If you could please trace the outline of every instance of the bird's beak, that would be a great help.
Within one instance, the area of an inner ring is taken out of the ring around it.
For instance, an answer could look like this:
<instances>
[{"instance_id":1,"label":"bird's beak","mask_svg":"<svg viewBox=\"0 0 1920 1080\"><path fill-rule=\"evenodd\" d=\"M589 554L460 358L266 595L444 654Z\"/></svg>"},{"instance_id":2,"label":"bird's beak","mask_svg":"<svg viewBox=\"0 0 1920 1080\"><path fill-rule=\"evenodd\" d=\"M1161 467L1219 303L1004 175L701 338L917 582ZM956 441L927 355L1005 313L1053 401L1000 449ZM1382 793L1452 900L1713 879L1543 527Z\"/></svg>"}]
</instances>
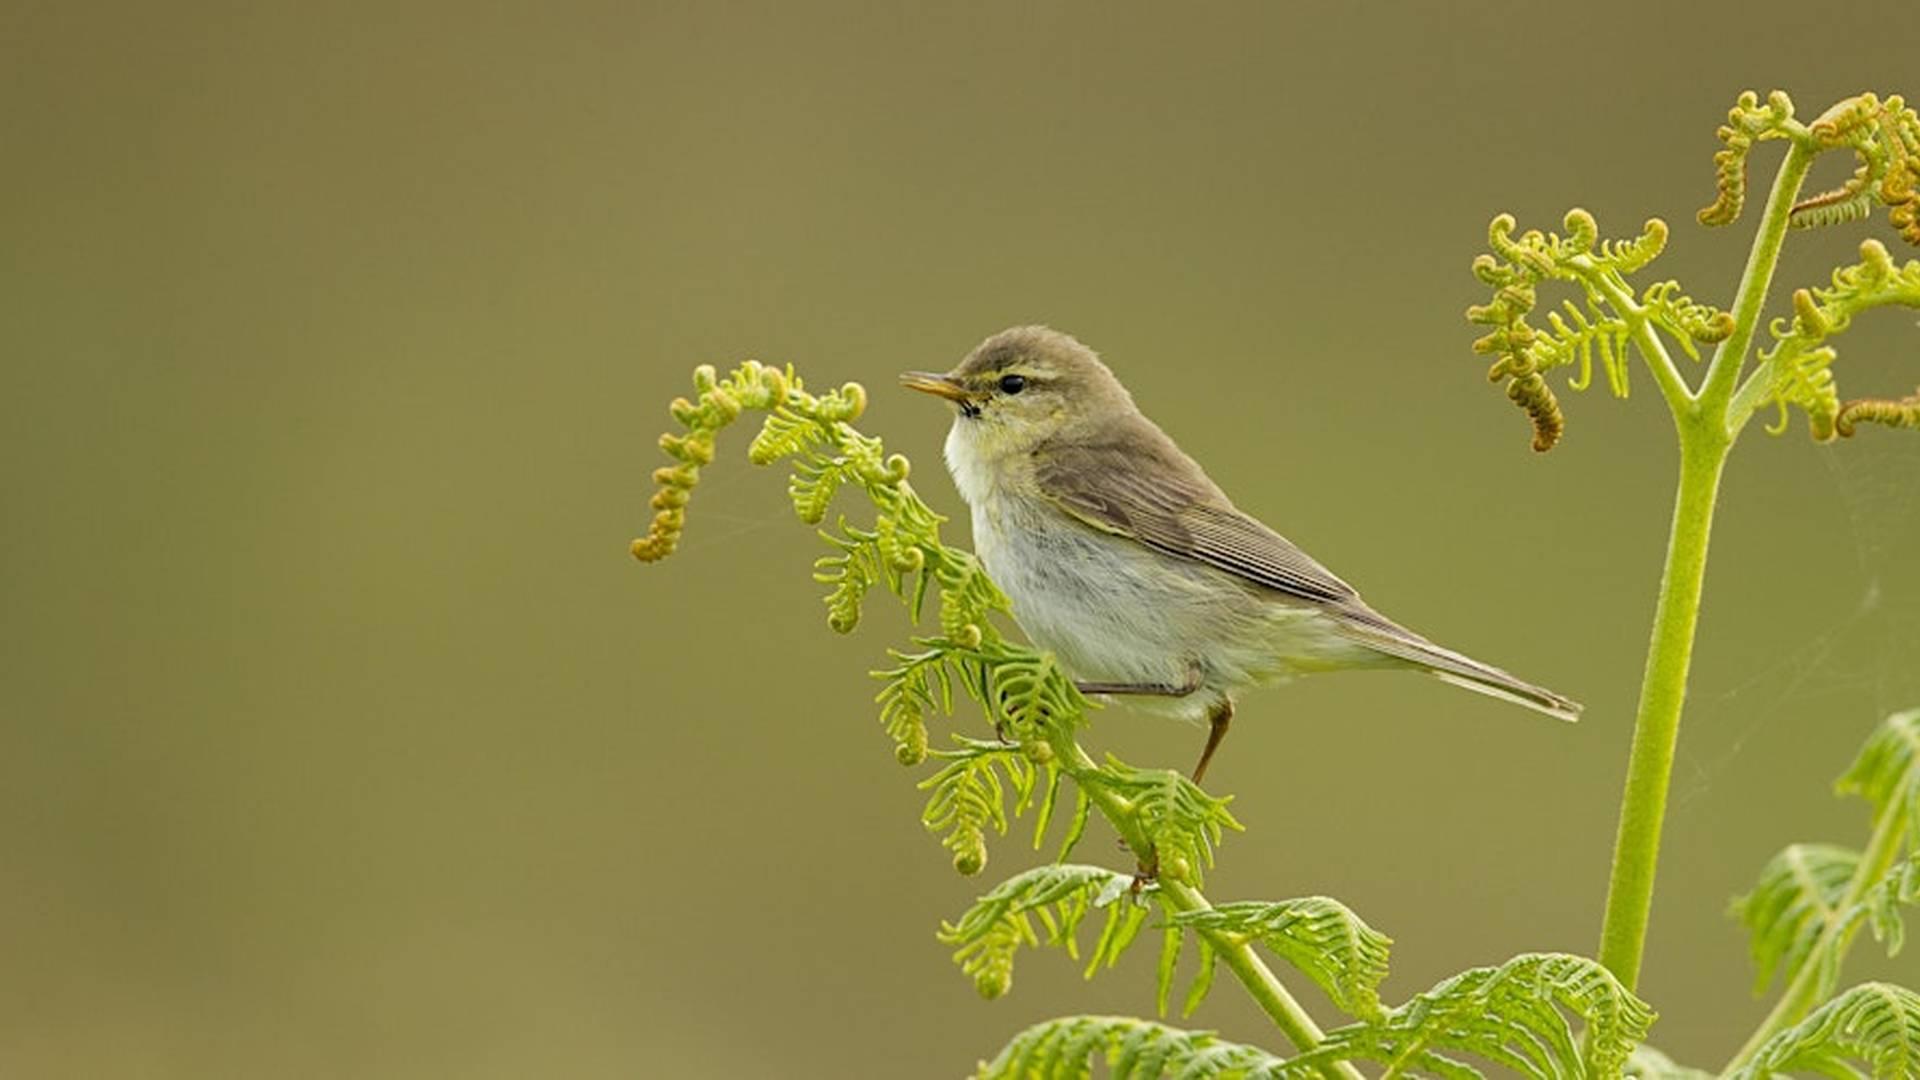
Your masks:
<instances>
[{"instance_id":1,"label":"bird's beak","mask_svg":"<svg viewBox=\"0 0 1920 1080\"><path fill-rule=\"evenodd\" d=\"M956 380L949 375L915 371L902 374L899 379L902 386L938 396L956 402L965 402L969 397L964 387Z\"/></svg>"}]
</instances>

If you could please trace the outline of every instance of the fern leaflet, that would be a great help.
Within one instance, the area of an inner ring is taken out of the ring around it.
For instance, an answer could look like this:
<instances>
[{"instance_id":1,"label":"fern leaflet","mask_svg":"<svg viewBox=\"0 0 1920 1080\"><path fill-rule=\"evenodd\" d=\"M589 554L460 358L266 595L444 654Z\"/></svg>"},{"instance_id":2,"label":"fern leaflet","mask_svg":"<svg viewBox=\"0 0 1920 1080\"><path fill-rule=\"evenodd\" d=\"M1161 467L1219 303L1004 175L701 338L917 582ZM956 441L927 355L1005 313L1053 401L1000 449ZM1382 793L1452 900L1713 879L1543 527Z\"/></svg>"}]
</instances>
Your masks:
<instances>
[{"instance_id":1,"label":"fern leaflet","mask_svg":"<svg viewBox=\"0 0 1920 1080\"><path fill-rule=\"evenodd\" d=\"M1282 1060L1258 1048L1219 1040L1210 1033L1185 1031L1150 1021L1111 1016L1076 1016L1042 1022L1016 1035L991 1062L982 1062L975 1076L980 1080L1048 1080L1091 1077L1095 1062L1106 1064L1110 1080L1158 1080L1163 1077L1197 1080L1232 1077L1236 1080L1259 1080L1293 1075Z\"/></svg>"},{"instance_id":2,"label":"fern leaflet","mask_svg":"<svg viewBox=\"0 0 1920 1080\"><path fill-rule=\"evenodd\" d=\"M1369 927L1345 905L1324 896L1274 902L1244 902L1224 904L1210 909L1178 914L1170 920L1176 925L1221 936L1235 944L1256 940L1309 976L1342 1010L1362 1019L1375 1020L1383 1017L1377 988L1386 976L1390 939Z\"/></svg>"},{"instance_id":3,"label":"fern leaflet","mask_svg":"<svg viewBox=\"0 0 1920 1080\"><path fill-rule=\"evenodd\" d=\"M1441 1051L1475 1056L1536 1080L1617 1076L1654 1019L1654 1013L1594 960L1565 954L1523 954L1496 968L1476 968L1451 977L1375 1022L1352 1025L1331 1031L1321 1046L1286 1063L1289 1071L1331 1061L1371 1060L1389 1066L1391 1076L1480 1077L1478 1069ZM1584 1045L1567 1014L1586 1022Z\"/></svg>"},{"instance_id":4,"label":"fern leaflet","mask_svg":"<svg viewBox=\"0 0 1920 1080\"><path fill-rule=\"evenodd\" d=\"M1089 914L1097 908L1106 912L1104 926L1086 960L1085 975L1090 978L1099 968L1113 966L1138 935L1149 913L1144 893L1133 890L1133 877L1099 867L1071 864L1053 864L1027 870L1008 879L977 900L957 922L942 924L938 940L957 947L953 957L984 998L996 998L1010 989L1014 955L1021 946L1057 945L1075 960L1081 958L1076 933ZM1034 919L1040 923L1045 935L1035 930Z\"/></svg>"},{"instance_id":5,"label":"fern leaflet","mask_svg":"<svg viewBox=\"0 0 1920 1080\"><path fill-rule=\"evenodd\" d=\"M1765 990L1777 972L1784 983L1792 981L1825 938L1847 921L1847 892L1860 860L1859 852L1830 845L1796 843L1781 851L1766 865L1754 890L1734 902L1731 911L1750 932L1750 953L1756 971L1755 994ZM1837 977L1837 958L1830 952L1823 960L1822 986L1829 988Z\"/></svg>"},{"instance_id":6,"label":"fern leaflet","mask_svg":"<svg viewBox=\"0 0 1920 1080\"><path fill-rule=\"evenodd\" d=\"M1752 1061L1729 1076L1727 1080L1763 1080L1798 1070L1811 1071L1834 1077L1872 1076L1875 1080L1908 1080L1920 1074L1920 993L1885 983L1866 983L1846 991L1796 1025L1777 1034L1764 1045ZM1851 1063L1858 1061L1869 1071L1863 1073Z\"/></svg>"}]
</instances>

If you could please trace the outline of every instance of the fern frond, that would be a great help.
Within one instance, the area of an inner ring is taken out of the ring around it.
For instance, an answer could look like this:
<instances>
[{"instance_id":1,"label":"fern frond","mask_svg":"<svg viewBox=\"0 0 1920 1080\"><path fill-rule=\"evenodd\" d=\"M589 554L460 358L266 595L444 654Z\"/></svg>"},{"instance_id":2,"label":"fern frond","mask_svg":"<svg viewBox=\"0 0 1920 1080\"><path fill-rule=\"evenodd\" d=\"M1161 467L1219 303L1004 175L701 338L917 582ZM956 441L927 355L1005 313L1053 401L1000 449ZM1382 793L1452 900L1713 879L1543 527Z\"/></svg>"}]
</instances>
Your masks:
<instances>
[{"instance_id":1,"label":"fern frond","mask_svg":"<svg viewBox=\"0 0 1920 1080\"><path fill-rule=\"evenodd\" d=\"M1014 955L1021 946L1060 946L1070 958L1080 959L1077 930L1093 910L1105 911L1105 924L1088 956L1084 974L1089 978L1102 967L1112 967L1137 937L1149 913L1148 890L1135 891L1133 877L1099 867L1070 864L1052 864L1023 871L979 898L955 923L942 923L938 940L956 947L953 957L984 998L996 998L1010 989ZM1045 934L1035 930L1036 918Z\"/></svg>"},{"instance_id":2,"label":"fern frond","mask_svg":"<svg viewBox=\"0 0 1920 1080\"><path fill-rule=\"evenodd\" d=\"M1792 223L1806 225L1830 224L1864 217L1870 210L1869 200L1888 206L1890 221L1904 241L1920 246L1920 116L1897 95L1882 100L1872 93L1864 93L1837 103L1808 127L1818 149L1849 149L1859 162L1854 174L1839 188L1804 199L1793 207Z\"/></svg>"},{"instance_id":3,"label":"fern frond","mask_svg":"<svg viewBox=\"0 0 1920 1080\"><path fill-rule=\"evenodd\" d=\"M1806 413L1813 436L1821 442L1836 437L1843 411L1830 367L1836 355L1826 339L1847 329L1854 316L1865 310L1892 305L1920 308L1920 259L1896 267L1886 248L1874 239L1862 242L1860 263L1834 271L1829 287L1797 290L1793 295L1795 314L1791 320L1775 319L1770 330L1776 342L1759 355L1763 366L1751 377L1768 380L1769 400L1798 407ZM1898 413L1875 404L1866 406L1847 417L1850 429L1854 420Z\"/></svg>"},{"instance_id":4,"label":"fern frond","mask_svg":"<svg viewBox=\"0 0 1920 1080\"><path fill-rule=\"evenodd\" d=\"M1905 927L1900 908L1920 903L1920 854L1916 854L1895 866L1867 892L1857 909L1866 919L1875 938L1883 944L1889 957L1898 955L1904 945Z\"/></svg>"},{"instance_id":5,"label":"fern frond","mask_svg":"<svg viewBox=\"0 0 1920 1080\"><path fill-rule=\"evenodd\" d=\"M1054 764L1037 765L1022 746L972 739L955 734L955 749L933 751L931 756L947 761L945 766L917 786L931 792L922 814L922 822L930 832L945 833L943 845L953 853L953 865L961 874L974 875L986 866L986 833L991 830L1005 836L1011 819L1032 804L1041 772L1053 773ZM1041 802L1043 812L1052 813L1051 799Z\"/></svg>"},{"instance_id":6,"label":"fern frond","mask_svg":"<svg viewBox=\"0 0 1920 1080\"><path fill-rule=\"evenodd\" d=\"M1346 906L1325 896L1273 902L1238 902L1172 916L1172 924L1220 935L1235 944L1257 941L1312 978L1341 1010L1362 1019L1377 1020L1383 1016L1377 989L1387 974L1390 939L1371 928Z\"/></svg>"},{"instance_id":7,"label":"fern frond","mask_svg":"<svg viewBox=\"0 0 1920 1080\"><path fill-rule=\"evenodd\" d=\"M1551 332L1537 338L1529 353L1535 368L1541 370L1578 362L1580 371L1568 382L1571 388L1584 391L1591 383L1594 356L1597 350L1613 394L1624 399L1628 394L1628 338L1631 331L1625 320L1602 312L1590 298L1584 311L1569 300L1563 303L1565 318L1557 310L1546 313Z\"/></svg>"},{"instance_id":8,"label":"fern frond","mask_svg":"<svg viewBox=\"0 0 1920 1080\"><path fill-rule=\"evenodd\" d=\"M1851 920L1865 919L1876 939L1883 943L1891 957L1903 947L1905 929L1899 908L1920 902L1920 708L1891 715L1878 726L1846 773L1835 783L1838 793L1859 795L1873 805L1878 828L1893 829L1892 841L1904 836L1911 855L1892 865L1862 893L1859 903L1845 915Z\"/></svg>"},{"instance_id":9,"label":"fern frond","mask_svg":"<svg viewBox=\"0 0 1920 1080\"><path fill-rule=\"evenodd\" d=\"M1717 135L1725 146L1715 156L1717 198L1714 203L1698 213L1698 220L1704 225L1726 225L1738 219L1745 202L1748 154L1756 141L1793 137L1793 104L1784 92L1776 90L1770 94L1765 107L1760 104L1757 94L1751 91L1743 92L1729 113L1727 123L1718 129Z\"/></svg>"},{"instance_id":10,"label":"fern frond","mask_svg":"<svg viewBox=\"0 0 1920 1080\"><path fill-rule=\"evenodd\" d=\"M656 512L646 535L633 541L630 549L635 558L650 562L665 558L674 551L685 525L685 508L699 479L700 468L713 460L717 432L735 420L745 408L777 409L793 395L804 394L798 377L748 360L722 381L710 365L697 366L692 379L700 400L674 399L669 410L674 419L688 429L685 435L663 434L658 445L680 464L654 471L653 479L658 488L650 503Z\"/></svg>"},{"instance_id":11,"label":"fern frond","mask_svg":"<svg viewBox=\"0 0 1920 1080\"><path fill-rule=\"evenodd\" d=\"M1788 220L1789 228L1806 229L1841 224L1864 219L1872 214L1873 200L1864 187L1856 187L1855 182L1864 180L1864 175L1858 175L1845 186L1800 201L1791 208Z\"/></svg>"},{"instance_id":12,"label":"fern frond","mask_svg":"<svg viewBox=\"0 0 1920 1080\"><path fill-rule=\"evenodd\" d=\"M895 743L897 759L904 765L917 765L927 756L928 738L925 719L932 712L950 714L953 707L952 675L947 662L948 650L937 646L917 653L889 650L889 655L899 662L895 667L870 673L885 683L875 698L881 709L881 723Z\"/></svg>"},{"instance_id":13,"label":"fern frond","mask_svg":"<svg viewBox=\"0 0 1920 1080\"><path fill-rule=\"evenodd\" d=\"M1472 1055L1536 1080L1617 1076L1656 1015L1595 960L1564 954L1523 954L1496 968L1476 968L1452 977L1388 1013L1383 1021L1351 1025L1330 1031L1322 1045L1287 1062L1288 1072L1334 1061L1371 1060L1387 1065L1394 1076L1480 1077L1479 1071L1443 1052ZM1584 1036L1573 1028L1575 1019L1585 1022Z\"/></svg>"},{"instance_id":14,"label":"fern frond","mask_svg":"<svg viewBox=\"0 0 1920 1080\"><path fill-rule=\"evenodd\" d=\"M1232 797L1212 797L1178 772L1170 770L1139 770L1110 755L1100 771L1076 778L1083 784L1100 786L1117 795L1124 815L1152 843L1159 875L1198 887L1204 869L1213 866L1213 851L1228 830L1241 831L1243 827L1227 809Z\"/></svg>"},{"instance_id":15,"label":"fern frond","mask_svg":"<svg viewBox=\"0 0 1920 1080\"><path fill-rule=\"evenodd\" d=\"M1732 911L1750 933L1750 954L1756 971L1755 994L1765 991L1777 972L1784 983L1793 980L1823 938L1837 931L1848 919L1847 891L1860 861L1859 852L1823 844L1792 844L1767 863L1754 890L1733 902ZM1837 953L1830 951L1824 955L1820 998L1838 976Z\"/></svg>"},{"instance_id":16,"label":"fern frond","mask_svg":"<svg viewBox=\"0 0 1920 1080\"><path fill-rule=\"evenodd\" d=\"M1015 1036L992 1061L979 1064L976 1080L1055 1080L1090 1077L1096 1064L1105 1064L1110 1080L1159 1080L1164 1077L1185 1080L1262 1080L1290 1075L1281 1059L1259 1048L1219 1040L1210 1032L1181 1030L1150 1021L1114 1016L1072 1016L1038 1023Z\"/></svg>"},{"instance_id":17,"label":"fern frond","mask_svg":"<svg viewBox=\"0 0 1920 1080\"><path fill-rule=\"evenodd\" d=\"M1856 795L1867 800L1879 814L1890 809L1902 810L1909 815L1910 835L1920 834L1920 708L1891 715L1878 726L1847 771L1835 782L1836 793L1843 795Z\"/></svg>"},{"instance_id":18,"label":"fern frond","mask_svg":"<svg viewBox=\"0 0 1920 1080\"><path fill-rule=\"evenodd\" d=\"M983 643L976 652L985 662L988 703L996 722L1010 738L1028 741L1043 739L1082 716L1089 704L1051 655L1013 647L1000 642Z\"/></svg>"},{"instance_id":19,"label":"fern frond","mask_svg":"<svg viewBox=\"0 0 1920 1080\"><path fill-rule=\"evenodd\" d=\"M856 537L839 536L823 531L819 534L825 541L839 550L838 554L820 556L814 563L813 581L832 586L824 600L828 610L828 624L835 632L845 634L855 629L861 616L864 599L873 586L885 578L885 572L866 542ZM848 531L844 518L841 523L842 531Z\"/></svg>"},{"instance_id":20,"label":"fern frond","mask_svg":"<svg viewBox=\"0 0 1920 1080\"><path fill-rule=\"evenodd\" d=\"M1533 449L1550 450L1564 433L1564 418L1557 399L1542 374L1556 367L1579 364L1579 372L1569 383L1577 391L1590 386L1596 351L1616 397L1628 395L1628 344L1636 321L1650 318L1677 333L1692 353L1691 341L1732 329L1727 317L1677 294L1677 287L1665 282L1648 291L1655 307L1635 305L1624 277L1645 267L1662 252L1668 235L1664 222L1650 218L1638 238L1600 241L1596 222L1588 212L1577 208L1564 215L1565 236L1532 230L1515 236L1516 221L1508 214L1498 215L1488 227L1489 253L1475 258L1472 272L1493 291L1490 302L1468 308L1467 320L1491 328L1472 344L1475 352L1497 358L1487 373L1491 382L1506 381L1506 393L1528 416L1534 428ZM1560 310L1547 312L1548 331L1539 330L1526 321L1536 305L1538 287L1553 280L1575 284L1585 293L1585 308L1568 301Z\"/></svg>"},{"instance_id":21,"label":"fern frond","mask_svg":"<svg viewBox=\"0 0 1920 1080\"><path fill-rule=\"evenodd\" d=\"M1629 1056L1624 1072L1624 1080L1714 1080L1713 1073L1677 1064L1666 1055L1653 1047L1643 1044L1635 1049Z\"/></svg>"},{"instance_id":22,"label":"fern frond","mask_svg":"<svg viewBox=\"0 0 1920 1080\"><path fill-rule=\"evenodd\" d=\"M1920 429L1920 389L1913 394L1897 399L1864 398L1847 401L1839 407L1834 420L1834 432L1841 437L1851 437L1855 432L1855 425L1864 422L1895 428Z\"/></svg>"},{"instance_id":23,"label":"fern frond","mask_svg":"<svg viewBox=\"0 0 1920 1080\"><path fill-rule=\"evenodd\" d=\"M980 627L991 612L1009 610L1009 603L989 578L976 557L965 553L948 551L934 570L942 590L939 614L941 632L951 638L962 639L968 636L968 627Z\"/></svg>"},{"instance_id":24,"label":"fern frond","mask_svg":"<svg viewBox=\"0 0 1920 1080\"><path fill-rule=\"evenodd\" d=\"M787 457L804 454L827 440L828 434L816 417L805 415L787 406L779 406L770 411L748 448L748 459L755 464L769 464Z\"/></svg>"},{"instance_id":25,"label":"fern frond","mask_svg":"<svg viewBox=\"0 0 1920 1080\"><path fill-rule=\"evenodd\" d=\"M1887 983L1867 983L1850 989L1808 1016L1800 1024L1780 1032L1764 1044L1751 1062L1729 1076L1727 1080L1763 1080L1797 1071L1810 1071L1833 1077L1871 1076L1877 1080L1907 1080L1920 1075L1920 993Z\"/></svg>"},{"instance_id":26,"label":"fern frond","mask_svg":"<svg viewBox=\"0 0 1920 1080\"><path fill-rule=\"evenodd\" d=\"M1709 305L1699 303L1681 292L1678 281L1667 280L1647 287L1641 301L1648 317L1671 333L1691 359L1700 359L1695 343L1716 343L1730 336L1734 328L1734 320L1731 314Z\"/></svg>"},{"instance_id":27,"label":"fern frond","mask_svg":"<svg viewBox=\"0 0 1920 1080\"><path fill-rule=\"evenodd\" d=\"M816 464L804 461L796 465L790 479L788 490L798 517L807 524L818 524L824 517L834 495L844 480L844 458L836 458Z\"/></svg>"}]
</instances>

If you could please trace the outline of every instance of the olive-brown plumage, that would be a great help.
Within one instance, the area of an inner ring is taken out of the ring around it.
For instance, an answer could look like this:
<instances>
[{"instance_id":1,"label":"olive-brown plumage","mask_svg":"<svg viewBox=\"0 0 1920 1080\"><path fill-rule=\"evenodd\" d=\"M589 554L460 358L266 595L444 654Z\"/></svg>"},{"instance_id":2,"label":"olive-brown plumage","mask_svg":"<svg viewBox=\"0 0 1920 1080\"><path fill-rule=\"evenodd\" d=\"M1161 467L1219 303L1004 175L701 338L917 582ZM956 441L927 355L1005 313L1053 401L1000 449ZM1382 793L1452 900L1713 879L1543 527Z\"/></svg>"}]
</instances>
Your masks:
<instances>
[{"instance_id":1,"label":"olive-brown plumage","mask_svg":"<svg viewBox=\"0 0 1920 1080\"><path fill-rule=\"evenodd\" d=\"M1212 728L1194 778L1199 780L1232 715L1234 694L1245 688L1318 671L1360 668L1409 668L1567 720L1577 717L1579 704L1430 641L1368 608L1356 590L1262 522L1240 510L1188 455L1136 407L1125 387L1093 352L1072 337L1044 327L1018 327L989 337L948 374L908 373L902 384L949 399L958 412L946 444L947 465L972 512L975 546L989 572L1011 599L1015 617L1035 643L1052 651L1089 693L1128 694L1175 715L1210 719Z\"/></svg>"}]
</instances>

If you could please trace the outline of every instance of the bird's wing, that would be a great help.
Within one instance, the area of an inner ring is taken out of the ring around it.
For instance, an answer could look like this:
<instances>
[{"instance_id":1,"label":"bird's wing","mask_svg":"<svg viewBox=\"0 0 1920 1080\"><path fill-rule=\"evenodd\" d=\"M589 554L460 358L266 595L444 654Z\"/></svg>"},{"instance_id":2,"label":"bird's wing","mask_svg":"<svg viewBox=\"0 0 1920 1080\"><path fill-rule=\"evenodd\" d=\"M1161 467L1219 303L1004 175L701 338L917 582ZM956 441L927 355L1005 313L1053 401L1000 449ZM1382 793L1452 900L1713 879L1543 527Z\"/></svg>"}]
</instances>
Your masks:
<instances>
[{"instance_id":1,"label":"bird's wing","mask_svg":"<svg viewBox=\"0 0 1920 1080\"><path fill-rule=\"evenodd\" d=\"M1181 455L1178 461L1141 461L1141 447L1110 444L1053 445L1040 458L1035 476L1042 494L1066 513L1096 529L1133 540L1171 556L1197 561L1295 598L1324 604L1345 604L1359 600L1354 589L1274 531L1236 508L1169 442L1148 456Z\"/></svg>"}]
</instances>

